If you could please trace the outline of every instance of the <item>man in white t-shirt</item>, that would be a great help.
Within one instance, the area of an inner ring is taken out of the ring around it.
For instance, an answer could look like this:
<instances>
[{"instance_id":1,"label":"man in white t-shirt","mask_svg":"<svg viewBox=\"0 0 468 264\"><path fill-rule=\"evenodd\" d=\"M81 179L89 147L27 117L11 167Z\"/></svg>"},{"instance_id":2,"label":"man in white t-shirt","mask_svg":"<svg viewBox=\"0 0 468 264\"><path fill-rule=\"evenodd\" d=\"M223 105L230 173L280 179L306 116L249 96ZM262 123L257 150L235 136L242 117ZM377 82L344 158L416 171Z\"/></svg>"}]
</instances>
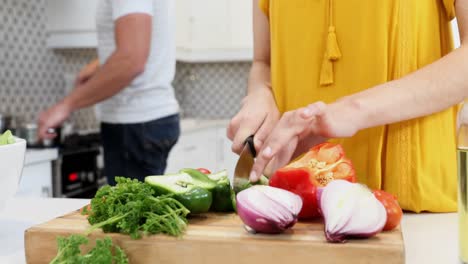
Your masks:
<instances>
[{"instance_id":1,"label":"man in white t-shirt","mask_svg":"<svg viewBox=\"0 0 468 264\"><path fill-rule=\"evenodd\" d=\"M164 173L169 152L178 139L180 132L179 125L178 104L175 98L172 83L175 72L175 50L173 20L173 0L98 0L97 19L98 47L99 62L95 61L84 67L77 77L76 86L71 93L58 103L41 114L39 120L39 137L48 138L55 136L47 133L48 129L60 126L75 110L96 104L96 114L101 123L101 132L104 151L105 171L109 184L115 185L114 176L125 176L142 180L148 175L156 175Z\"/></svg>"}]
</instances>

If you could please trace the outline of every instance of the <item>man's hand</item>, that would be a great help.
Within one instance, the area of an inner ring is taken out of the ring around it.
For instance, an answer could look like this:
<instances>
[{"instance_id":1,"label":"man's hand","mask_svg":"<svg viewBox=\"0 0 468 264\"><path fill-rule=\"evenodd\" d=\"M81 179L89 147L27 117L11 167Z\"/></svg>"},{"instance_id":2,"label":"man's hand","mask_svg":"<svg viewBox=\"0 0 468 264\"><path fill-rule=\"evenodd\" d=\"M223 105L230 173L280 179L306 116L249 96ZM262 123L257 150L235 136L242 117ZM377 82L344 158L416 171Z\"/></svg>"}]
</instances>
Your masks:
<instances>
[{"instance_id":1,"label":"man's hand","mask_svg":"<svg viewBox=\"0 0 468 264\"><path fill-rule=\"evenodd\" d=\"M39 138L44 139L50 139L55 137L57 135L48 133L47 130L50 128L55 128L59 126L69 117L72 112L72 109L69 103L65 100L51 107L45 111L40 114L39 121L38 132Z\"/></svg>"}]
</instances>

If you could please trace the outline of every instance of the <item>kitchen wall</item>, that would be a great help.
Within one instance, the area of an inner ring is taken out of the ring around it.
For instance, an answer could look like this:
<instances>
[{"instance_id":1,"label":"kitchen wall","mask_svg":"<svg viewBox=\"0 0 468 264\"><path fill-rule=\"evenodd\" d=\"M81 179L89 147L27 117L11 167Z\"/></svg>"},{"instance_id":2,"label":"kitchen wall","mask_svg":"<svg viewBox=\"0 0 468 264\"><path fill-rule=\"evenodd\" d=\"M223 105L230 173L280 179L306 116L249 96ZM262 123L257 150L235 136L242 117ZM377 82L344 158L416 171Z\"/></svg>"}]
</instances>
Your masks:
<instances>
[{"instance_id":1,"label":"kitchen wall","mask_svg":"<svg viewBox=\"0 0 468 264\"><path fill-rule=\"evenodd\" d=\"M65 86L64 73L70 73L75 74L85 64L97 56L94 49L54 50L46 48L46 19L45 0L1 0L0 9L0 112L6 112L22 117L25 122L34 122L42 110L55 102L65 94ZM200 118L229 118L238 110L240 101L245 93L246 81L250 63L208 63L198 64L178 63L174 86L185 117ZM79 129L94 129L98 127L92 109L85 109L74 114L72 120Z\"/></svg>"},{"instance_id":2,"label":"kitchen wall","mask_svg":"<svg viewBox=\"0 0 468 264\"><path fill-rule=\"evenodd\" d=\"M46 36L45 27L46 19L45 0L2 0L0 6L0 111L9 113L20 117L26 122L31 122L36 120L40 111L57 101L64 93L64 85L63 72L75 72L95 55L94 50L78 50L54 51L46 48ZM83 110L73 115L74 121L80 124L81 129L88 129L96 126L93 120L93 112L89 110Z\"/></svg>"},{"instance_id":3,"label":"kitchen wall","mask_svg":"<svg viewBox=\"0 0 468 264\"><path fill-rule=\"evenodd\" d=\"M173 84L175 88L177 97L181 105L183 116L188 117L214 119L230 118L239 110L240 102L245 95L247 82L247 78L251 63L243 62L229 63L199 63L195 64L189 63L177 63L177 73Z\"/></svg>"}]
</instances>

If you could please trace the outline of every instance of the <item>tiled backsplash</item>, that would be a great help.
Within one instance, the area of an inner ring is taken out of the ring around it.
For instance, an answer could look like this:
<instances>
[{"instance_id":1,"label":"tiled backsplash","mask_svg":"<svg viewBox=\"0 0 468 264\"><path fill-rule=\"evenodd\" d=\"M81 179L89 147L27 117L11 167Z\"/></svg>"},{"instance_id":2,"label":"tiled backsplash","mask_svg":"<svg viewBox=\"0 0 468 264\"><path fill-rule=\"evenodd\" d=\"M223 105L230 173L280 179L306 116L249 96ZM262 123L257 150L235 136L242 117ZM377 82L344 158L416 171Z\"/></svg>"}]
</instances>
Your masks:
<instances>
[{"instance_id":1,"label":"tiled backsplash","mask_svg":"<svg viewBox=\"0 0 468 264\"><path fill-rule=\"evenodd\" d=\"M22 117L27 122L32 122L36 120L40 112L57 101L65 94L65 86L64 73L77 73L81 67L97 56L94 49L54 50L46 48L46 12L45 8L46 0L1 0L0 9L0 112L8 112ZM239 109L240 101L245 94L247 79L247 74L251 63L237 63L208 63L198 64L178 63L174 85L177 97L181 105L183 116L197 118L229 118ZM72 120L79 129L95 129L99 125L95 119L93 110L90 108L79 111L73 115Z\"/></svg>"},{"instance_id":2,"label":"tiled backsplash","mask_svg":"<svg viewBox=\"0 0 468 264\"><path fill-rule=\"evenodd\" d=\"M46 48L46 33L45 29L46 21L45 0L2 0L0 6L0 111L7 112L20 117L26 122L32 122L36 120L40 112L57 101L64 93L64 85L63 72L76 72L88 61L96 55L94 50L72 50L56 51ZM93 112L89 109L85 109L74 114L73 119L83 129L88 129L96 126Z\"/></svg>"},{"instance_id":3,"label":"tiled backsplash","mask_svg":"<svg viewBox=\"0 0 468 264\"><path fill-rule=\"evenodd\" d=\"M212 63L194 64L178 63L176 77L174 83L176 94L181 105L183 116L188 117L213 119L228 118L232 117L240 108L240 101L245 95L247 84L247 78L250 67L250 63L237 63Z\"/></svg>"}]
</instances>

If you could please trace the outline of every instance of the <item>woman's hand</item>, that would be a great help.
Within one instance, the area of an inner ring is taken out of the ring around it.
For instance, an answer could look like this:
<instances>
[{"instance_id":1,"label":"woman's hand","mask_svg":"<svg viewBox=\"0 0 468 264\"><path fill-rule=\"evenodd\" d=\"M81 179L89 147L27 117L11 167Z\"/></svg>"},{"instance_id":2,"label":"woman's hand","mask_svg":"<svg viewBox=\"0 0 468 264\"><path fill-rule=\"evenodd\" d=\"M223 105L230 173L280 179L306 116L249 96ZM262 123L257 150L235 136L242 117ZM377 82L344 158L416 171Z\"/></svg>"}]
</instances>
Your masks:
<instances>
[{"instance_id":1,"label":"woman's hand","mask_svg":"<svg viewBox=\"0 0 468 264\"><path fill-rule=\"evenodd\" d=\"M254 144L256 149L259 150L279 119L280 114L273 96L271 89L268 86L263 88L255 89L246 96L243 100L241 109L234 118L232 118L227 130L227 137L233 141L232 150L238 154L242 151L245 139L251 135L254 135Z\"/></svg>"},{"instance_id":2,"label":"woman's hand","mask_svg":"<svg viewBox=\"0 0 468 264\"><path fill-rule=\"evenodd\" d=\"M265 173L267 175L271 174L277 169L289 163L292 158L304 152L312 146L322 142L328 138L349 137L355 134L358 129L357 125L351 120L347 119L346 115L339 116L339 113L347 110L339 102L328 105L322 102L317 102L306 107L285 113L282 117L265 142L260 150L254 165L249 179L253 182L257 181L263 173L268 164L268 168Z\"/></svg>"}]
</instances>

